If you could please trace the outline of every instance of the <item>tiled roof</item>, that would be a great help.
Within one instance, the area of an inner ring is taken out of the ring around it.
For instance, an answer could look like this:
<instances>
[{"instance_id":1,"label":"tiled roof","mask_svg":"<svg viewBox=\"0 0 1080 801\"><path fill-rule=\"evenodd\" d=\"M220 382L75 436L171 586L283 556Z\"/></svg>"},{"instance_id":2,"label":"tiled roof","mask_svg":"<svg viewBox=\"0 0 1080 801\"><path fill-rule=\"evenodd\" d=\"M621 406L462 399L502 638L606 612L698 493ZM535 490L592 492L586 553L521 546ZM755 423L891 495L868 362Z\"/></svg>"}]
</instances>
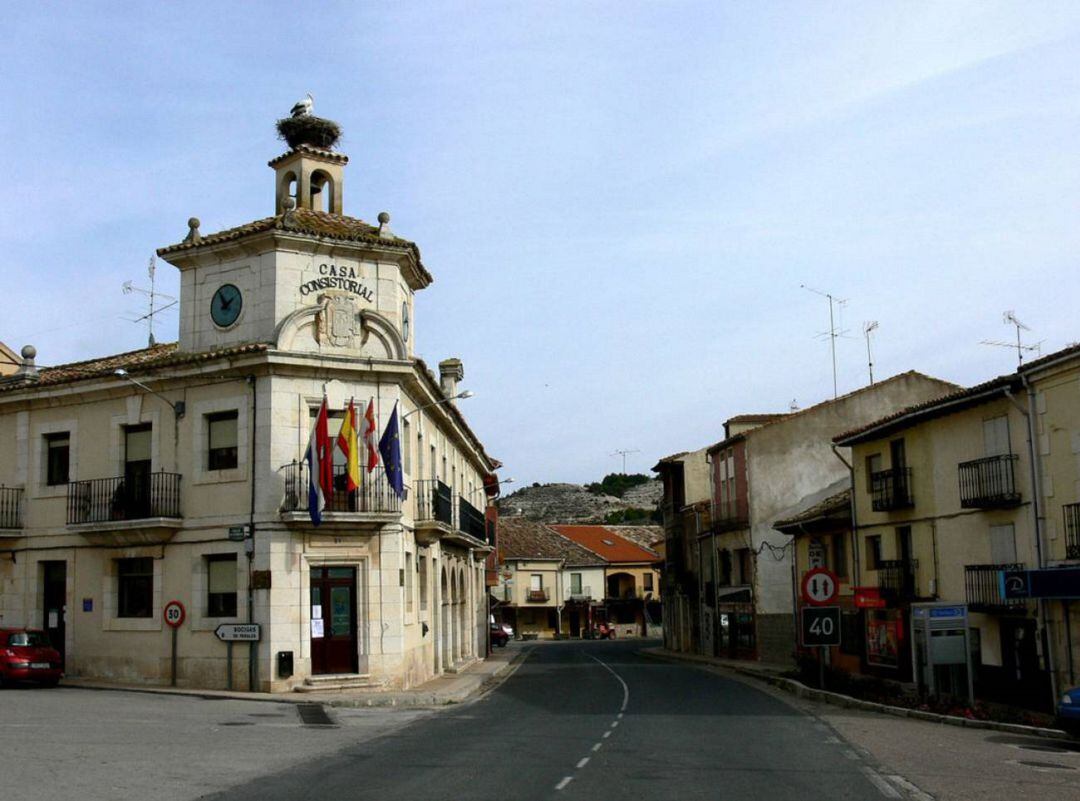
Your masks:
<instances>
[{"instance_id":1,"label":"tiled roof","mask_svg":"<svg viewBox=\"0 0 1080 801\"><path fill-rule=\"evenodd\" d=\"M747 436L752 436L763 429L771 425L779 425L793 418L808 414L828 405L842 401L869 391L880 389L882 385L908 378L916 377L941 383L942 385L958 387L959 386L914 370L909 370L870 385L862 387L832 399L828 399L803 409L782 415L777 419L765 424L758 428L732 436L714 444L708 448L709 454Z\"/></svg>"},{"instance_id":2,"label":"tiled roof","mask_svg":"<svg viewBox=\"0 0 1080 801\"><path fill-rule=\"evenodd\" d=\"M1006 389L1018 389L1021 383L1019 376L1014 374L999 377L971 387L948 393L933 399L908 406L882 418L843 433L833 438L834 443L847 445L885 435L924 420L943 415L957 410L957 406L965 407L980 402L985 394L1003 394Z\"/></svg>"},{"instance_id":3,"label":"tiled roof","mask_svg":"<svg viewBox=\"0 0 1080 801\"><path fill-rule=\"evenodd\" d=\"M580 546L574 541L560 535L545 524L529 520L523 517L500 517L498 525L499 561L504 562L510 559L556 559L564 561L567 566L605 565L605 561L594 553Z\"/></svg>"},{"instance_id":4,"label":"tiled roof","mask_svg":"<svg viewBox=\"0 0 1080 801\"><path fill-rule=\"evenodd\" d=\"M202 352L180 352L176 342L159 344L148 348L77 362L39 369L36 381L17 381L0 383L0 392L44 386L49 386L109 376L119 368L135 374L152 369L209 361L231 356L266 351L269 346L260 343L240 345L234 347Z\"/></svg>"},{"instance_id":5,"label":"tiled roof","mask_svg":"<svg viewBox=\"0 0 1080 801\"><path fill-rule=\"evenodd\" d=\"M274 230L315 237L372 244L409 251L415 256L418 270L428 283L434 279L422 264L418 247L410 241L393 236L381 236L378 228L356 218L299 208L289 212L261 219L215 233L200 236L198 240L186 239L179 243L157 249L157 255L163 256L240 239L256 233Z\"/></svg>"},{"instance_id":6,"label":"tiled roof","mask_svg":"<svg viewBox=\"0 0 1080 801\"><path fill-rule=\"evenodd\" d=\"M306 153L342 164L347 164L349 160L346 154L336 151L317 147L312 145L301 143L284 153L272 159L268 162L268 166L273 167L291 157L297 153Z\"/></svg>"},{"instance_id":7,"label":"tiled roof","mask_svg":"<svg viewBox=\"0 0 1080 801\"><path fill-rule=\"evenodd\" d=\"M1018 373L1026 373L1030 371L1039 369L1049 363L1068 356L1076 355L1080 355L1080 343L1078 343L1042 357L1020 367Z\"/></svg>"},{"instance_id":8,"label":"tiled roof","mask_svg":"<svg viewBox=\"0 0 1080 801\"><path fill-rule=\"evenodd\" d=\"M851 503L851 489L849 487L839 492L830 496L790 517L776 522L773 527L779 530L830 518L835 516L850 515Z\"/></svg>"},{"instance_id":9,"label":"tiled roof","mask_svg":"<svg viewBox=\"0 0 1080 801\"><path fill-rule=\"evenodd\" d=\"M665 536L663 527L652 525L642 525L638 526L630 525L603 526L613 532L645 548L656 550L655 545L663 542Z\"/></svg>"},{"instance_id":10,"label":"tiled roof","mask_svg":"<svg viewBox=\"0 0 1080 801\"><path fill-rule=\"evenodd\" d=\"M775 413L745 414L737 415L727 420L726 423L755 423L753 422L766 423L790 416L790 412L786 413Z\"/></svg>"},{"instance_id":11,"label":"tiled roof","mask_svg":"<svg viewBox=\"0 0 1080 801\"><path fill-rule=\"evenodd\" d=\"M643 562L652 563L660 556L656 552L641 546L620 535L610 527L582 525L551 525L552 529L600 556L607 562L621 563L626 562L638 563Z\"/></svg>"}]
</instances>

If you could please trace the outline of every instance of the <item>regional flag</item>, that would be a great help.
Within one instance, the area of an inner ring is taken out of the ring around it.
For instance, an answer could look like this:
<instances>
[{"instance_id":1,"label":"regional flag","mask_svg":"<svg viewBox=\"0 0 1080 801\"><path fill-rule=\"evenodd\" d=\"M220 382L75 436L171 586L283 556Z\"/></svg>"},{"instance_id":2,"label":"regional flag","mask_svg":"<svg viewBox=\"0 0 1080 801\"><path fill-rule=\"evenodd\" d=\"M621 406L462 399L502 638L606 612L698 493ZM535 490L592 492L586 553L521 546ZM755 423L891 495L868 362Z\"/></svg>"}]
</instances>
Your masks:
<instances>
[{"instance_id":1,"label":"regional flag","mask_svg":"<svg viewBox=\"0 0 1080 801\"><path fill-rule=\"evenodd\" d=\"M305 456L309 465L308 488L309 513L314 526L321 524L321 514L332 497L333 486L333 459L331 442L328 433L328 412L325 396L316 416L309 439L309 443Z\"/></svg>"},{"instance_id":2,"label":"regional flag","mask_svg":"<svg viewBox=\"0 0 1080 801\"><path fill-rule=\"evenodd\" d=\"M338 447L346 457L347 463L346 477L347 481L347 491L354 492L360 487L359 451L357 438L358 430L354 402L351 398L337 438Z\"/></svg>"},{"instance_id":3,"label":"regional flag","mask_svg":"<svg viewBox=\"0 0 1080 801\"><path fill-rule=\"evenodd\" d=\"M376 432L376 425L373 399L371 399L364 416L362 432L362 439L366 448L367 458L366 468L369 473L378 465L378 453L375 440Z\"/></svg>"},{"instance_id":4,"label":"regional flag","mask_svg":"<svg viewBox=\"0 0 1080 801\"><path fill-rule=\"evenodd\" d=\"M396 401L390 419L379 443L379 451L382 456L388 482L400 500L404 498L404 485Z\"/></svg>"}]
</instances>

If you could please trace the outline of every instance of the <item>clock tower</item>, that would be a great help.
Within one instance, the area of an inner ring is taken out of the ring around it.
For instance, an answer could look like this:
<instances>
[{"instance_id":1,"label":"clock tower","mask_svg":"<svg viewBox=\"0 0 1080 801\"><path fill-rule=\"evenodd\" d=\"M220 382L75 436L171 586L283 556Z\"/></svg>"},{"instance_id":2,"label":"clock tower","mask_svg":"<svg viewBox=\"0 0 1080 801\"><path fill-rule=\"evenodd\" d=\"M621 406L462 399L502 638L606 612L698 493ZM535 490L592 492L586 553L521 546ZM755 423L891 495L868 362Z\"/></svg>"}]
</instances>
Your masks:
<instances>
[{"instance_id":1,"label":"clock tower","mask_svg":"<svg viewBox=\"0 0 1080 801\"><path fill-rule=\"evenodd\" d=\"M414 293L434 280L423 265L417 245L391 232L389 214L379 213L375 225L344 214L344 179L348 156L332 148L341 132L336 123L307 115L279 121L279 128L290 149L268 163L274 171L274 215L206 235L198 218L188 220L189 232L182 242L159 249L158 254L181 271L179 349L189 352L204 352L249 343L265 343L273 349L358 358L401 361L412 359Z\"/></svg>"}]
</instances>

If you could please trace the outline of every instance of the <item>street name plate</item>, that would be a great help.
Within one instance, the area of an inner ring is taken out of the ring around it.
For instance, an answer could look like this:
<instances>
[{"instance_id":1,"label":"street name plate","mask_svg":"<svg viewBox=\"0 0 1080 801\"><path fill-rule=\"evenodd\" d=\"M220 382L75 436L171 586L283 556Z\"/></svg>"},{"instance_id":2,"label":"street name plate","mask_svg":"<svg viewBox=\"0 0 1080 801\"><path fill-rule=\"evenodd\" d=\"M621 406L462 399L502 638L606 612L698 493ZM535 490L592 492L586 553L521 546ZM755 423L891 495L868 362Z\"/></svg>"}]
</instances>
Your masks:
<instances>
[{"instance_id":1,"label":"street name plate","mask_svg":"<svg viewBox=\"0 0 1080 801\"><path fill-rule=\"evenodd\" d=\"M254 642L260 641L261 637L261 631L260 624L220 624L215 631L216 636L222 641L229 642L239 641Z\"/></svg>"},{"instance_id":2,"label":"street name plate","mask_svg":"<svg viewBox=\"0 0 1080 801\"><path fill-rule=\"evenodd\" d=\"M802 643L804 647L836 646L840 645L840 610L839 606L825 607L816 607L804 606L801 610L801 625Z\"/></svg>"}]
</instances>

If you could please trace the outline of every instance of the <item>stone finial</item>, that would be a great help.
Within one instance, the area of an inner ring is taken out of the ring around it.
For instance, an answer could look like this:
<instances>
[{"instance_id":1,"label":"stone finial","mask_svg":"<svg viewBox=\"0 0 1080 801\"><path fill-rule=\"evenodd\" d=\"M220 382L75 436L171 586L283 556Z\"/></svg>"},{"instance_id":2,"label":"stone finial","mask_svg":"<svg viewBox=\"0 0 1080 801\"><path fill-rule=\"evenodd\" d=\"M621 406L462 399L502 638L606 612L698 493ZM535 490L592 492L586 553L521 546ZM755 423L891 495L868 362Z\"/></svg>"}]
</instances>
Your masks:
<instances>
[{"instance_id":1,"label":"stone finial","mask_svg":"<svg viewBox=\"0 0 1080 801\"><path fill-rule=\"evenodd\" d=\"M282 201L283 212L282 213L282 219L284 224L289 225L293 223L294 219L294 213L297 206L296 198L287 195Z\"/></svg>"},{"instance_id":2,"label":"stone finial","mask_svg":"<svg viewBox=\"0 0 1080 801\"><path fill-rule=\"evenodd\" d=\"M183 241L197 244L201 243L202 239L199 229L200 221L196 216L188 219L189 232Z\"/></svg>"},{"instance_id":3,"label":"stone finial","mask_svg":"<svg viewBox=\"0 0 1080 801\"><path fill-rule=\"evenodd\" d=\"M16 375L23 379L34 380L38 377L38 370L35 363L37 352L36 348L32 345L27 344L21 350L22 364L18 370Z\"/></svg>"},{"instance_id":4,"label":"stone finial","mask_svg":"<svg viewBox=\"0 0 1080 801\"><path fill-rule=\"evenodd\" d=\"M391 236L389 225L391 218L389 212L383 211L378 214L377 220L379 224L378 231L380 236Z\"/></svg>"}]
</instances>

